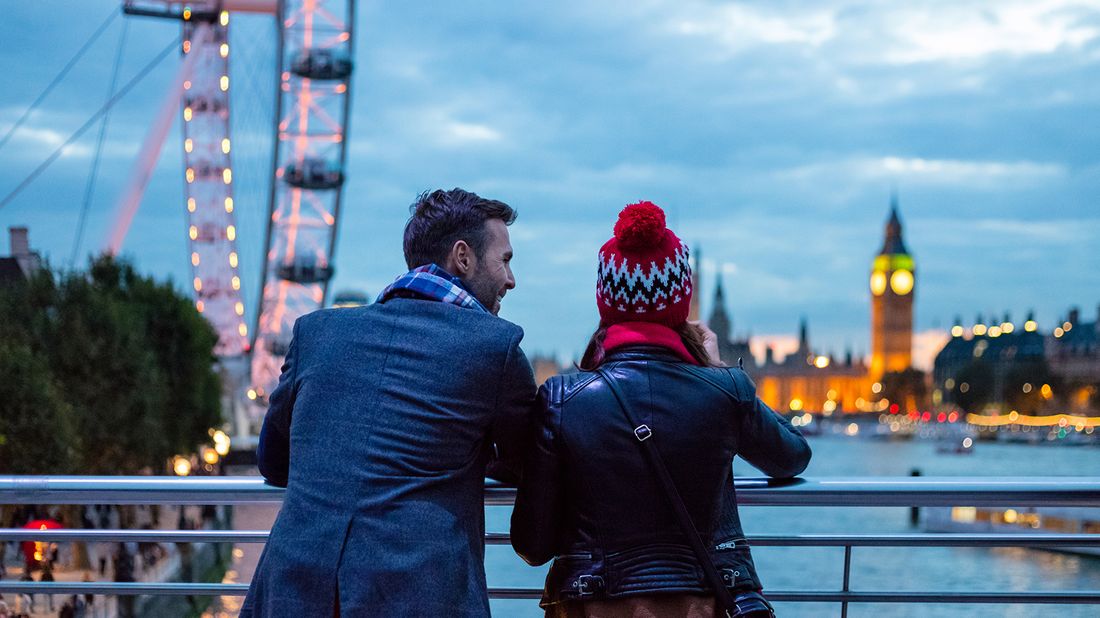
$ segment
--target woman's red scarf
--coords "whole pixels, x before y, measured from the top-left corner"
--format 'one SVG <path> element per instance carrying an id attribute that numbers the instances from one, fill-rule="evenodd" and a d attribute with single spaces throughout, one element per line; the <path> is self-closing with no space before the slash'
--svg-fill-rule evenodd
<path id="1" fill-rule="evenodd" d="M 665 348 L 675 353 L 685 362 L 690 364 L 699 365 L 698 361 L 690 354 L 678 333 L 670 328 L 661 324 L 646 322 L 623 322 L 609 325 L 603 344 L 605 354 L 617 348 L 634 345 L 651 345 Z"/>

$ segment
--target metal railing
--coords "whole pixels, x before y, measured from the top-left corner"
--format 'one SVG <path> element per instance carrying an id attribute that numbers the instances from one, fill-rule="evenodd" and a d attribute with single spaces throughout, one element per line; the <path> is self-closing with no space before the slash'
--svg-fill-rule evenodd
<path id="1" fill-rule="evenodd" d="M 969 477 L 835 477 L 781 481 L 740 478 L 736 483 L 739 504 L 746 506 L 924 507 L 931 506 L 1015 507 L 1025 506 L 1062 507 L 1100 507 L 1100 477 L 973 478 Z M 981 547 L 1100 548 L 1100 534 L 996 533 L 917 533 L 909 534 L 819 534 L 749 536 L 751 546 L 838 547 L 845 549 L 841 590 L 769 590 L 768 598 L 780 602 L 838 602 L 845 614 L 849 603 L 987 603 L 1100 604 L 1100 590 L 1006 592 L 1002 591 L 957 592 L 953 591 L 855 591 L 851 589 L 851 557 L 855 547 Z M 258 477 L 128 477 L 0 476 L 0 504 L 141 504 L 210 505 L 279 502 L 285 490 L 266 485 Z M 46 530 L 0 529 L 0 542 L 17 541 L 65 542 L 264 543 L 269 535 L 266 530 L 120 530 L 62 529 Z M 97 582 L 92 583 L 0 581 L 0 593 L 237 596 L 247 593 L 248 584 L 193 583 Z M 489 481 L 485 489 L 486 506 L 512 505 L 515 493 L 513 489 Z M 541 588 L 489 588 L 490 599 L 539 599 Z M 485 541 L 492 546 L 509 544 L 508 534 L 487 533 Z"/>

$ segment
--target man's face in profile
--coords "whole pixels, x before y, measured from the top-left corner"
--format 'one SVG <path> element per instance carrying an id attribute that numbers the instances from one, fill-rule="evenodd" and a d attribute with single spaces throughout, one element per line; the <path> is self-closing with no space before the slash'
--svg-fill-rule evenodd
<path id="1" fill-rule="evenodd" d="M 482 255 L 477 258 L 476 267 L 473 272 L 465 281 L 473 294 L 493 315 L 497 315 L 501 306 L 501 302 L 507 291 L 516 287 L 510 264 L 513 254 L 507 225 L 501 219 L 491 219 L 485 222 L 485 244 Z"/>

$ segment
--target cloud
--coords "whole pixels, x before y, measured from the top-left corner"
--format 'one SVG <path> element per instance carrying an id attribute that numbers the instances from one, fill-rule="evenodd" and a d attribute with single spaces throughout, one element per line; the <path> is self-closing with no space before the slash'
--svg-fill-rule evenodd
<path id="1" fill-rule="evenodd" d="M 884 61 L 899 64 L 926 62 L 950 62 L 983 60 L 995 56 L 1021 56 L 1047 54 L 1066 48 L 1079 49 L 1100 37 L 1100 28 L 1082 22 L 1080 18 L 1085 12 L 1095 10 L 1095 3 L 1069 0 L 1017 0 L 992 3 L 944 3 L 935 10 L 906 6 L 894 12 L 893 26 L 887 34 L 893 43 L 883 56 Z"/>
<path id="2" fill-rule="evenodd" d="M 1000 187 L 1005 188 L 1064 179 L 1068 172 L 1062 164 L 1027 161 L 998 161 L 935 159 L 892 156 L 856 157 L 832 161 L 815 162 L 778 171 L 775 178 L 813 184 L 832 179 L 844 179 L 858 183 L 880 183 L 893 180 L 903 180 L 908 185 L 966 186 Z"/>

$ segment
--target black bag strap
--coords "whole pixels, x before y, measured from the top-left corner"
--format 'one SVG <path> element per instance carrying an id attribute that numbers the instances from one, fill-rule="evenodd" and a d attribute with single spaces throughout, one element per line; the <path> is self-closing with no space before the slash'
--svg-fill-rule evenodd
<path id="1" fill-rule="evenodd" d="M 696 527 L 653 441 L 653 432 L 650 427 L 638 421 L 627 405 L 617 384 L 602 366 L 595 370 L 602 376 L 618 403 L 629 423 L 634 426 L 633 432 L 641 447 L 646 458 L 655 472 L 678 519 L 683 532 L 688 539 L 705 574 L 715 592 L 715 598 L 727 617 L 739 616 L 739 612 L 736 602 L 718 571 L 703 540 Z"/>

